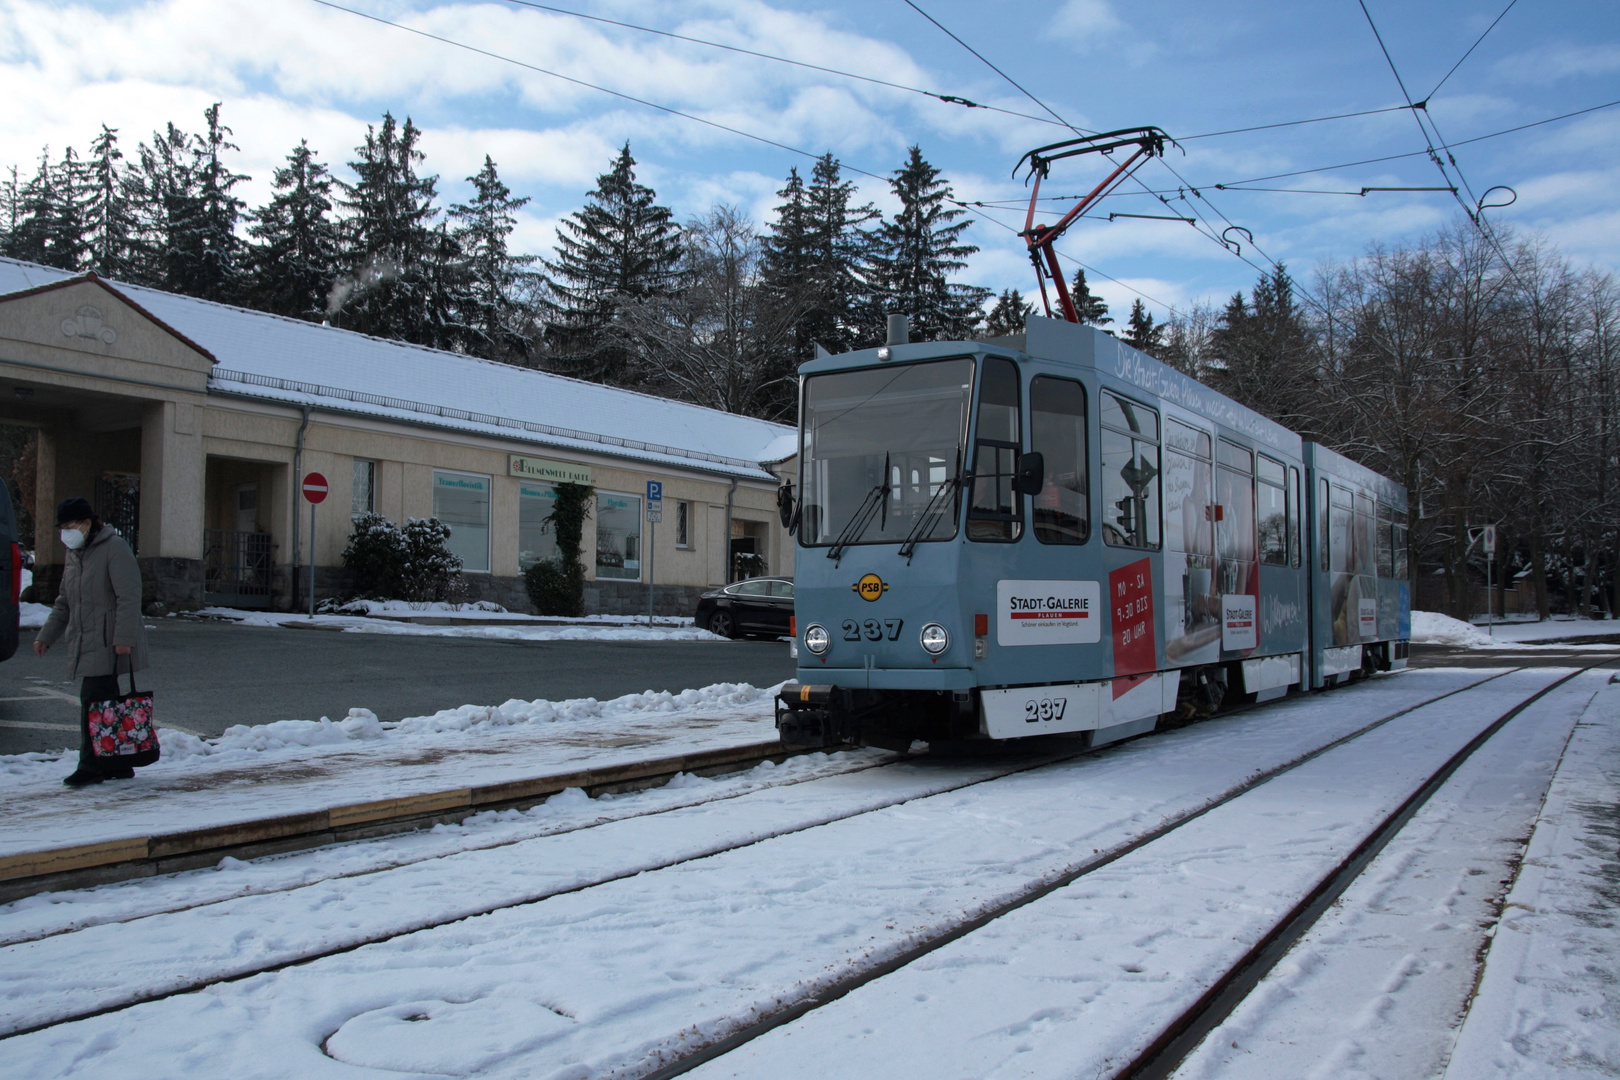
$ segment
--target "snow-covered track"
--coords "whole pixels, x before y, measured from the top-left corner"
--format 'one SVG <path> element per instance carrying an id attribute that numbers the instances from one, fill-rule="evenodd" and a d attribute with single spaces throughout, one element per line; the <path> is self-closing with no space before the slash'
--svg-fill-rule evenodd
<path id="1" fill-rule="evenodd" d="M 294 949 L 295 954 L 276 957 L 270 962 L 235 963 L 209 972 L 199 970 L 208 966 L 195 956 L 198 944 L 185 933 L 155 943 L 178 967 L 168 971 L 144 970 L 126 946 L 140 927 L 106 928 L 114 932 L 97 941 L 92 930 L 76 937 L 80 956 L 108 956 L 108 949 L 120 949 L 119 971 L 103 972 L 104 984 L 31 995 L 13 978 L 11 1001 L 6 1007 L 8 1039 L 88 1019 L 143 1003 L 155 1004 L 187 992 L 308 964 L 484 913 L 525 909 L 547 898 L 576 894 L 656 870 L 679 866 L 758 845 L 762 840 L 803 835 L 837 821 L 849 825 L 852 820 L 914 800 L 981 785 L 1017 773 L 1052 768 L 1052 761 L 982 764 L 972 776 L 930 777 L 924 772 L 912 778 L 908 790 L 887 791 L 862 807 L 845 805 L 835 814 L 816 815 L 794 806 L 798 819 L 791 827 L 773 827 L 769 820 L 741 834 L 705 845 L 688 845 L 664 859 L 632 860 L 611 872 L 588 866 L 551 889 L 534 890 L 532 866 L 525 869 L 527 892 L 509 896 L 497 904 L 468 904 L 455 911 L 440 911 L 433 918 L 402 921 L 378 933 L 362 933 L 329 947 Z M 690 1046 L 691 1039 L 676 1040 L 683 1044 L 655 1054 L 656 1064 L 671 1063 L 677 1073 L 893 971 L 995 920 L 1121 858 L 1251 789 L 1406 714 L 1500 678 L 1501 674 L 1474 678 L 1415 702 L 1406 697 L 1400 707 L 1370 722 L 1347 724 L 1338 720 L 1339 729 L 1347 732 L 1260 770 L 1239 766 L 1233 782 L 1206 795 L 1189 794 L 1186 809 L 1170 814 L 1155 828 L 1141 829 L 1139 825 L 1120 823 L 1127 830 L 1122 840 L 1076 865 L 1067 865 L 1059 873 L 1042 875 L 1010 896 L 971 913 L 968 919 L 953 918 L 918 926 L 908 946 L 896 950 L 876 949 L 870 956 L 853 957 L 830 979 L 814 980 L 803 992 L 776 999 L 781 1007 L 757 1010 L 760 1020 Z M 71 965 L 72 946 L 55 957 L 34 951 L 53 942 L 39 942 L 0 960 L 0 970 L 30 967 L 53 973 Z M 575 834 L 573 846 L 562 848 L 563 862 L 596 849 L 614 847 L 613 836 Z M 393 874 L 372 875 L 398 891 L 410 895 L 411 885 Z M 1214 731 L 1190 733 L 1192 745 L 1224 743 Z M 882 770 L 886 787 L 908 787 L 892 770 Z M 458 882 L 479 880 L 480 867 L 463 867 Z M 645 831 L 652 823 L 639 817 L 621 825 Z M 667 838 L 652 837 L 649 848 L 667 851 Z M 316 896 L 314 909 L 340 895 Z M 245 917 L 260 918 L 274 910 L 263 907 Z M 272 937 L 286 929 L 283 925 L 267 928 Z M 135 981 L 119 985 L 118 980 L 126 974 Z M 1385 694 L 1400 682 L 1383 684 Z M 484 863 L 483 871 L 495 868 L 493 861 Z M 365 908 L 364 898 L 350 907 Z M 1348 705 L 1355 699 L 1334 697 Z M 1151 750 L 1140 750 L 1136 757 L 1145 757 Z M 215 917 L 206 922 L 230 924 Z M 1189 745 L 1180 734 L 1174 740 Z"/>

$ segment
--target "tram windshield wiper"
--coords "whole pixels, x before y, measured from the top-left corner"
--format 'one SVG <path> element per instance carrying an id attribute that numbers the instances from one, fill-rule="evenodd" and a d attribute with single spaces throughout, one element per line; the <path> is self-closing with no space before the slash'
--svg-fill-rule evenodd
<path id="1" fill-rule="evenodd" d="M 883 480 L 867 492 L 861 503 L 849 520 L 826 555 L 838 564 L 846 547 L 859 541 L 874 518 L 881 512 L 886 526 L 887 501 L 891 488 L 889 483 L 890 467 L 890 455 L 885 453 Z"/>
<path id="2" fill-rule="evenodd" d="M 958 458 L 958 468 L 955 474 L 940 484 L 938 489 L 923 508 L 912 528 L 901 545 L 898 552 L 910 565 L 917 543 L 932 531 L 935 525 L 944 516 L 936 509 L 943 499 L 959 490 L 965 481 L 960 466 L 960 452 Z"/>

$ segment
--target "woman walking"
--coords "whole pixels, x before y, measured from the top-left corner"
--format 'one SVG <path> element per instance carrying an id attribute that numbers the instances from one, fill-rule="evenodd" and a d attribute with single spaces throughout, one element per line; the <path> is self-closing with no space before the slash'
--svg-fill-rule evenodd
<path id="1" fill-rule="evenodd" d="M 56 516 L 62 542 L 68 550 L 61 586 L 50 616 L 33 644 L 37 656 L 42 657 L 59 640 L 64 640 L 72 677 L 81 678 L 80 754 L 77 770 L 63 781 L 71 788 L 134 776 L 132 767 L 94 756 L 89 729 L 89 704 L 120 696 L 118 674 L 144 669 L 149 664 L 141 609 L 141 578 L 136 560 L 127 543 L 112 529 L 103 524 L 83 497 L 72 497 L 59 504 Z"/>

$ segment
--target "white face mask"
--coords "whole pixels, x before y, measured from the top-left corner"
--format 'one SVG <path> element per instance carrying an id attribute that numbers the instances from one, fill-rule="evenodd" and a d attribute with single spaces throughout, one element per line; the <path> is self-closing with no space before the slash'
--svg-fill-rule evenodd
<path id="1" fill-rule="evenodd" d="M 76 550 L 83 546 L 86 538 L 84 533 L 75 528 L 65 528 L 60 531 L 60 539 L 64 546 L 70 550 Z"/>

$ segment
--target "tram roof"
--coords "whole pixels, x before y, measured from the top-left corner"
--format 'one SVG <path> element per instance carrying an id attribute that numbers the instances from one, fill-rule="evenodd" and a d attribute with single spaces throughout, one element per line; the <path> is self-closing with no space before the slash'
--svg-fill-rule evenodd
<path id="1" fill-rule="evenodd" d="M 1307 441 L 1305 445 L 1305 462 L 1319 472 L 1328 474 L 1373 492 L 1379 500 L 1401 508 L 1407 507 L 1409 495 L 1406 488 L 1397 482 L 1321 444 Z"/>

